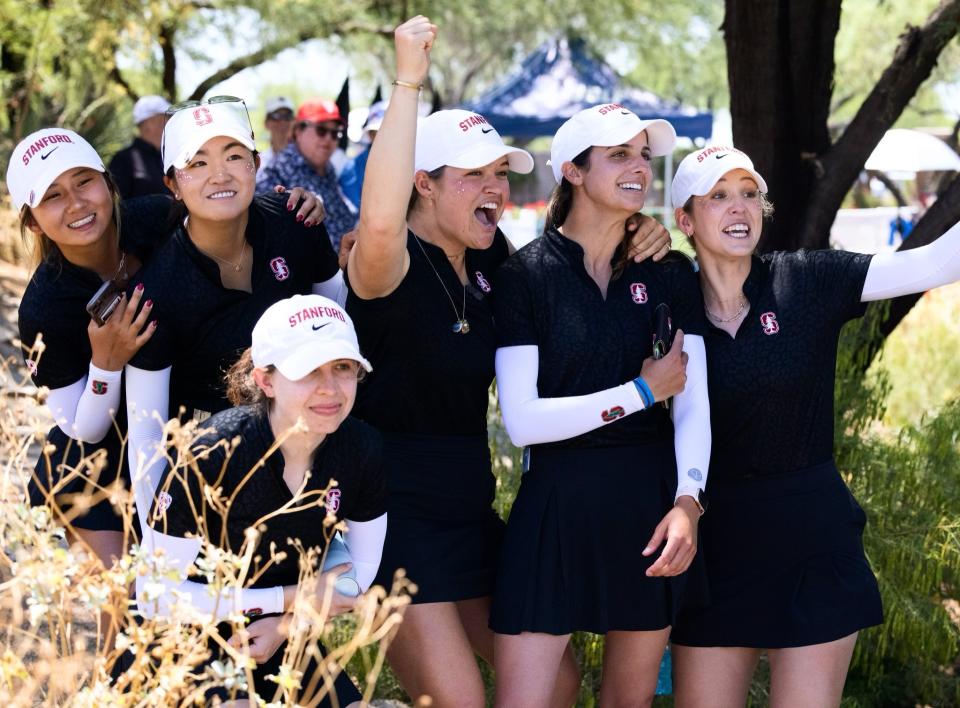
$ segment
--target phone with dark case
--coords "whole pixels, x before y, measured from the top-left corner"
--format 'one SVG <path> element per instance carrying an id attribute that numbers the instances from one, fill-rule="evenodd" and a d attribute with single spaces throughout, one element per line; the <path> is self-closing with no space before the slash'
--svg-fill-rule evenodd
<path id="1" fill-rule="evenodd" d="M 91 317 L 101 328 L 106 322 L 120 303 L 124 292 L 113 280 L 106 280 L 90 299 L 86 306 L 86 310 Z"/>
<path id="2" fill-rule="evenodd" d="M 670 307 L 665 303 L 660 303 L 656 308 L 654 314 L 653 359 L 661 359 L 669 352 L 673 342 L 673 331 Z M 665 400 L 661 402 L 665 408 L 669 408 L 669 400 Z"/>

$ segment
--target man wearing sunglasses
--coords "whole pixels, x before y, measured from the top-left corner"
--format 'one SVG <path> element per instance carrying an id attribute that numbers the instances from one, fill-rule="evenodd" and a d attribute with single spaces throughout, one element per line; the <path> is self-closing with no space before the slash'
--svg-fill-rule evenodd
<path id="1" fill-rule="evenodd" d="M 292 141 L 284 150 L 276 154 L 271 165 L 260 170 L 257 179 L 257 193 L 270 192 L 275 184 L 296 184 L 316 193 L 322 197 L 326 211 L 325 223 L 334 249 L 338 249 L 343 235 L 354 228 L 357 222 L 357 209 L 344 195 L 338 183 L 338 177 L 331 159 L 337 149 L 339 140 L 343 135 L 344 123 L 336 103 L 326 99 L 311 99 L 302 104 L 296 114 Z"/>

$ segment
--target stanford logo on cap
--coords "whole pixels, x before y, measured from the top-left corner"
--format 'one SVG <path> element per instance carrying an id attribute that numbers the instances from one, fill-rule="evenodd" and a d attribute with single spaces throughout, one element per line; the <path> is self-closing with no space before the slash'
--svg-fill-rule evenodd
<path id="1" fill-rule="evenodd" d="M 206 106 L 202 106 L 194 109 L 193 114 L 194 119 L 197 126 L 203 126 L 213 122 L 213 116 L 209 109 Z"/>
<path id="2" fill-rule="evenodd" d="M 478 125 L 488 125 L 487 120 L 482 116 L 477 114 L 473 114 L 459 123 L 459 127 L 463 132 L 467 132 L 471 128 Z M 482 131 L 486 133 L 490 131 Z"/>
<path id="3" fill-rule="evenodd" d="M 290 270 L 286 263 L 285 259 L 282 257 L 276 257 L 270 261 L 270 267 L 277 281 L 282 281 L 287 279 L 290 275 Z"/>
<path id="4" fill-rule="evenodd" d="M 605 115 L 616 110 L 623 110 L 623 106 L 621 104 L 614 103 L 601 106 L 598 111 L 599 115 Z"/>

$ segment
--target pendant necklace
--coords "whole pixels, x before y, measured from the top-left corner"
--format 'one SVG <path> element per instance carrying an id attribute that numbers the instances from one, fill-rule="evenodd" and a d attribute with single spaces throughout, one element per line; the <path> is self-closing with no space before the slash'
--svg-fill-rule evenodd
<path id="1" fill-rule="evenodd" d="M 463 286 L 463 292 L 462 315 L 458 312 L 453 299 L 450 293 L 436 268 L 427 254 L 418 236 L 414 234 L 415 239 L 420 249 L 441 285 L 450 302 L 456 318 L 456 322 L 451 327 L 452 333 L 468 334 L 470 330 L 470 325 L 466 318 L 466 285 Z"/>
<path id="2" fill-rule="evenodd" d="M 116 271 L 111 279 L 112 281 L 120 286 L 125 286 L 129 276 L 125 268 L 125 258 L 126 254 L 121 249 L 121 257 Z"/>
<path id="3" fill-rule="evenodd" d="M 238 261 L 234 263 L 222 258 L 211 252 L 208 252 L 198 248 L 205 255 L 212 258 L 221 264 L 229 266 L 234 272 L 240 272 L 243 267 L 243 261 L 247 244 L 245 236 L 242 243 Z M 187 223 L 188 217 L 183 221 L 189 236 L 190 231 Z"/>

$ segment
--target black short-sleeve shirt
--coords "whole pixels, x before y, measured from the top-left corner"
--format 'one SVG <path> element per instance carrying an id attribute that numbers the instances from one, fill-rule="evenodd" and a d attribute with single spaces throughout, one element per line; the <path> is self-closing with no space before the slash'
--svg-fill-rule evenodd
<path id="1" fill-rule="evenodd" d="M 711 481 L 787 472 L 830 461 L 833 451 L 835 369 L 839 334 L 844 323 L 862 315 L 866 306 L 860 300 L 871 256 L 834 250 L 779 252 L 753 258 L 751 270 L 743 288 L 751 306 L 735 337 L 709 324 L 705 340 L 707 354 L 712 433 Z"/>
<path id="2" fill-rule="evenodd" d="M 224 374 L 250 344 L 253 327 L 266 309 L 280 299 L 311 292 L 312 285 L 330 279 L 338 270 L 337 259 L 322 224 L 308 228 L 297 222 L 294 213 L 286 209 L 287 196 L 268 194 L 255 197 L 249 211 L 246 238 L 253 250 L 252 293 L 225 288 L 221 283 L 219 265 L 196 248 L 183 226 L 179 226 L 140 275 L 146 295 L 154 301 L 152 316 L 158 320 L 157 331 L 130 362 L 134 367 L 156 371 L 172 366 L 170 394 L 170 413 L 175 415 L 180 407 L 214 413 L 229 406 L 225 397 Z"/>
<path id="3" fill-rule="evenodd" d="M 498 345 L 502 347 L 534 345 L 539 347 L 538 393 L 541 398 L 585 395 L 623 384 L 639 376 L 644 359 L 652 355 L 655 307 L 662 302 L 670 306 L 673 328 L 695 335 L 704 333 L 705 325 L 696 276 L 689 260 L 676 253 L 664 262 L 630 263 L 619 276 L 609 281 L 606 299 L 585 268 L 581 246 L 552 229 L 510 257 L 497 273 L 495 307 Z M 659 404 L 576 437 L 542 445 L 546 447 L 592 447 L 646 443 L 672 439 L 673 429 L 668 410 Z M 597 423 L 602 425 L 602 411 L 597 411 Z"/>
<path id="4" fill-rule="evenodd" d="M 270 566 L 251 586 L 260 588 L 298 583 L 300 555 L 292 541 L 300 541 L 304 549 L 325 547 L 329 529 L 323 523 L 328 512 L 338 520 L 369 521 L 386 513 L 386 490 L 382 464 L 382 443 L 378 431 L 349 416 L 334 433 L 327 436 L 316 452 L 300 503 L 289 510 L 258 523 L 261 519 L 291 501 L 293 495 L 283 478 L 284 462 L 279 448 L 262 460 L 275 441 L 267 416 L 251 406 L 224 410 L 205 421 L 203 427 L 210 430 L 190 448 L 196 459 L 196 471 L 191 465 L 168 468 L 161 480 L 152 518 L 154 528 L 171 535 L 185 537 L 203 533 L 212 543 L 238 553 L 248 527 L 260 528 L 261 534 L 254 554 L 258 568 L 267 566 L 273 543 L 277 553 L 286 553 L 286 558 Z M 233 498 L 225 521 L 216 507 L 208 503 L 197 469 L 208 486 L 220 489 L 223 500 Z M 333 479 L 338 484 L 322 499 L 315 493 L 324 490 Z M 229 456 L 224 442 L 239 441 Z M 196 518 L 206 519 L 201 530 Z"/>
<path id="5" fill-rule="evenodd" d="M 387 297 L 363 300 L 350 291 L 346 306 L 357 331 L 361 350 L 372 363 L 373 372 L 361 386 L 354 414 L 386 432 L 443 435 L 486 435 L 488 391 L 494 377 L 495 338 L 491 300 L 493 274 L 509 254 L 505 236 L 498 230 L 490 247 L 482 250 L 466 249 L 465 260 L 469 280 L 465 291 L 442 249 L 408 233 L 409 269 L 400 285 Z M 471 331 L 467 334 L 454 333 L 451 328 L 464 306 Z M 447 293 L 454 299 L 455 309 Z"/>
<path id="6" fill-rule="evenodd" d="M 20 304 L 18 315 L 19 330 L 25 358 L 38 333 L 42 332 L 45 349 L 38 365 L 31 373 L 34 383 L 54 389 L 73 384 L 87 375 L 92 355 L 87 329 L 91 319 L 84 308 L 102 283 L 101 278 L 93 271 L 75 265 L 64 259 L 55 248 L 48 258 L 40 264 L 32 276 Z M 121 225 L 120 242 L 122 250 L 134 254 L 143 263 L 147 262 L 166 235 L 165 221 L 171 202 L 170 198 L 155 196 L 121 201 Z"/>

